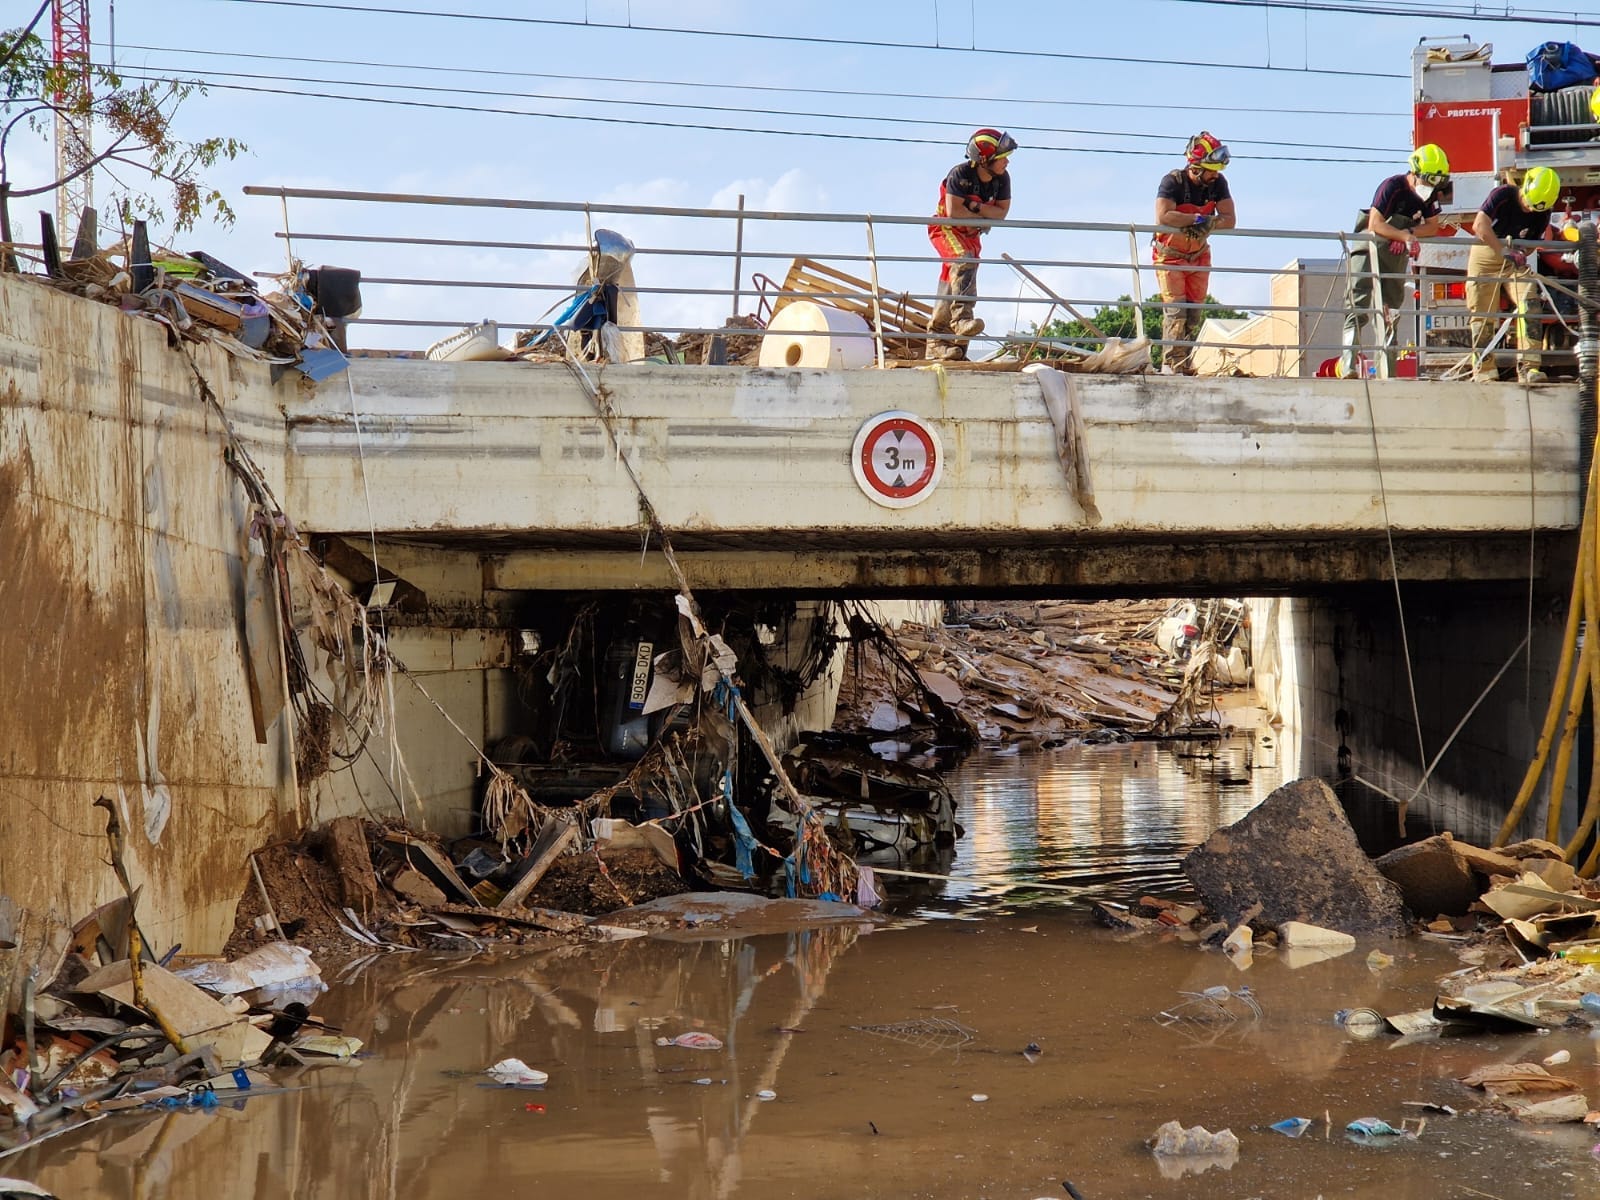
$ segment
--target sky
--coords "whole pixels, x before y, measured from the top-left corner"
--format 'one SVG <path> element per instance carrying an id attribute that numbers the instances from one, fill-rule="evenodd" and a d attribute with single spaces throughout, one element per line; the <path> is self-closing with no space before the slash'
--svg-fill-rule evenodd
<path id="1" fill-rule="evenodd" d="M 1180 164 L 1186 138 L 1206 128 L 1231 146 L 1229 178 L 1243 230 L 1347 230 L 1383 178 L 1402 170 L 1411 146 L 1411 51 L 1421 37 L 1470 37 L 1495 43 L 1495 62 L 1515 62 L 1546 39 L 1600 47 L 1600 0 L 1555 6 L 1346 0 L 1262 4 L 1259 0 L 983 0 L 763 3 L 722 0 L 462 0 L 450 13 L 434 0 L 89 0 L 94 55 L 131 78 L 177 76 L 206 84 L 175 116 L 179 137 L 236 136 L 249 151 L 206 174 L 239 214 L 233 228 L 206 226 L 170 239 L 177 249 L 203 249 L 245 270 L 283 271 L 286 225 L 300 260 L 361 269 L 366 318 L 436 324 L 359 327 L 351 345 L 419 349 L 455 326 L 492 316 L 506 325 L 533 323 L 562 298 L 584 260 L 574 251 L 485 245 L 493 241 L 580 248 L 586 241 L 584 213 L 289 199 L 243 195 L 245 185 L 701 209 L 745 208 L 798 213 L 925 217 L 972 129 L 990 125 L 1015 135 L 1012 219 L 1023 221 L 1149 223 L 1159 177 Z M 998 228 L 986 238 L 979 288 L 989 327 L 1025 329 L 1053 314 L 998 255 L 1029 261 L 1050 289 L 1087 312 L 1133 289 L 1129 232 Z M 732 310 L 734 267 L 731 257 L 662 254 L 667 249 L 734 250 L 736 222 L 595 212 L 591 225 L 618 230 L 640 247 L 641 320 L 656 329 L 718 324 Z M 792 257 L 805 253 L 862 276 L 867 245 L 862 223 L 745 222 L 740 311 L 753 313 L 752 276 L 782 277 Z M 1267 303 L 1269 272 L 1292 259 L 1336 256 L 1336 241 L 1222 236 L 1211 291 L 1237 308 Z M 873 224 L 884 289 L 931 293 L 937 267 L 892 259 L 930 254 L 922 224 Z M 50 145 L 16 136 L 7 156 L 15 187 L 42 180 L 52 165 Z M 461 240 L 459 248 L 313 239 L 308 234 Z M 26 24 L 38 0 L 0 0 L 0 29 Z M 544 286 L 416 286 L 385 278 Z M 1530 18 L 1511 22 L 1467 15 L 1469 8 Z M 13 220 L 28 230 L 32 209 L 19 205 Z M 1139 262 L 1148 264 L 1148 233 L 1137 237 Z"/>

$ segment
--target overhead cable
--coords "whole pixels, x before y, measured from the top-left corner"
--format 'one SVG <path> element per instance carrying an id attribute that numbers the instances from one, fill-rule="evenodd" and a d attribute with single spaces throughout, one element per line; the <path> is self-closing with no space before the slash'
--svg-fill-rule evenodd
<path id="1" fill-rule="evenodd" d="M 358 95 L 227 83 L 208 83 L 208 89 L 422 109 L 598 123 L 612 125 L 817 138 L 873 143 L 948 146 L 948 138 L 862 134 L 831 130 L 801 130 L 607 116 L 595 114 L 553 112 Z M 1087 153 L 1171 159 L 1172 151 L 1121 147 L 1030 145 L 1030 152 Z M 1365 158 L 1330 156 L 1252 155 L 1252 161 L 1275 162 L 1369 164 L 1386 162 L 1386 158 Z M 136 79 L 164 79 L 168 76 L 143 76 L 124 71 L 122 77 Z"/>
<path id="2" fill-rule="evenodd" d="M 523 79 L 534 79 L 656 87 L 924 101 L 938 101 L 966 105 L 1033 105 L 1084 108 L 1113 108 L 1194 113 L 1194 102 L 1116 101 L 1056 97 L 1048 98 L 963 95 L 949 92 L 931 93 L 902 92 L 700 80 L 679 80 L 548 73 L 489 68 L 310 57 L 303 55 L 280 55 L 168 45 L 123 45 L 122 49 L 175 54 L 183 59 L 200 56 L 345 67 L 359 67 L 416 73 L 428 72 Z M 1274 114 L 1394 119 L 1394 110 L 1368 110 L 1273 107 Z M 1206 103 L 1206 112 L 1260 114 L 1261 105 L 1227 106 Z"/>
<path id="3" fill-rule="evenodd" d="M 275 80 L 282 82 L 382 89 L 395 91 L 479 97 L 522 99 L 646 108 L 746 114 L 754 116 L 881 123 L 917 127 L 944 127 L 966 131 L 972 127 L 970 121 L 898 117 L 872 114 L 800 111 L 666 101 L 517 92 L 370 81 L 223 71 L 185 76 L 201 84 L 221 86 L 218 79 Z M 1007 123 L 1008 130 L 1024 133 L 1143 139 L 1179 142 L 1183 139 L 1167 133 L 1020 125 Z M 1400 148 L 1266 140 L 1237 139 L 1232 144 L 1297 149 L 1320 148 L 1402 157 L 1408 152 Z M 133 74 L 131 78 L 153 78 Z"/>
<path id="4" fill-rule="evenodd" d="M 1072 61 L 1119 62 L 1150 66 L 1149 57 L 998 47 L 960 46 L 801 34 L 700 29 L 656 25 L 604 23 L 573 19 L 466 13 L 389 6 L 331 3 L 327 0 L 211 0 L 215 3 L 245 4 L 391 16 L 403 16 L 643 33 L 660 33 L 701 37 L 886 49 L 986 55 Z M 1406 79 L 1408 74 L 1335 68 L 1296 67 L 1163 58 L 1159 64 L 1164 68 L 1176 67 L 1294 73 L 1382 79 Z"/>

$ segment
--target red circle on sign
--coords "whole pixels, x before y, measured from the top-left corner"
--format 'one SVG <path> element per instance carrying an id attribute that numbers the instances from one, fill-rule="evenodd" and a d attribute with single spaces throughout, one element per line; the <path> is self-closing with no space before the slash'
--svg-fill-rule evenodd
<path id="1" fill-rule="evenodd" d="M 857 436 L 855 448 L 855 474 L 864 491 L 874 500 L 891 507 L 902 507 L 919 502 L 933 489 L 942 473 L 941 448 L 937 434 L 915 414 L 896 411 L 882 414 L 863 425 Z"/>

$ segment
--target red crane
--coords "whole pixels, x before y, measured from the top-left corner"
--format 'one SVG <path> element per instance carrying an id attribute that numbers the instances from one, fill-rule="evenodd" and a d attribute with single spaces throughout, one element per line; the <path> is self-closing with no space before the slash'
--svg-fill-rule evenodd
<path id="1" fill-rule="evenodd" d="M 57 189 L 57 224 L 60 237 L 68 238 L 83 209 L 93 205 L 92 172 L 86 168 L 93 158 L 91 122 L 66 110 L 92 95 L 89 23 L 89 0 L 52 0 L 53 63 L 68 74 L 70 80 L 53 96 L 57 107 L 54 130 L 57 178 L 63 181 Z"/>

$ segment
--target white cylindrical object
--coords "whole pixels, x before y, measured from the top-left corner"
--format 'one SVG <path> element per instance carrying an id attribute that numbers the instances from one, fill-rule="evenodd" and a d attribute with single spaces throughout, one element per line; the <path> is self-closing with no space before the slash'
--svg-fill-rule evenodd
<path id="1" fill-rule="evenodd" d="M 772 319 L 762 340 L 759 361 L 760 367 L 784 367 L 853 369 L 870 365 L 875 361 L 874 345 L 867 322 L 859 315 L 809 301 L 796 301 L 781 309 Z"/>

